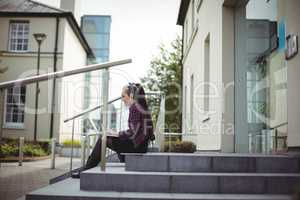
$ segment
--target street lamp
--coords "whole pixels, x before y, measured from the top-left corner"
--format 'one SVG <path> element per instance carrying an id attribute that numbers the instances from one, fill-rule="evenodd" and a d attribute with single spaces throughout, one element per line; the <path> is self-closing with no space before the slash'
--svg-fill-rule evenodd
<path id="1" fill-rule="evenodd" d="M 37 71 L 36 75 L 39 75 L 40 65 L 40 48 L 42 43 L 46 38 L 47 37 L 46 34 L 42 33 L 35 33 L 33 35 L 35 39 L 38 44 L 38 50 L 37 67 Z M 38 140 L 37 139 L 37 114 L 38 106 L 39 90 L 39 82 L 37 82 L 36 85 L 35 103 L 35 111 L 34 128 L 34 141 Z"/>

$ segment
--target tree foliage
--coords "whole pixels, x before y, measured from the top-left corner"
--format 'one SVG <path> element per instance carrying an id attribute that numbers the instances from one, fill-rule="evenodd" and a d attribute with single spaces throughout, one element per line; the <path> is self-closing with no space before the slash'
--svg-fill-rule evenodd
<path id="1" fill-rule="evenodd" d="M 150 69 L 147 74 L 147 76 L 141 79 L 142 83 L 148 91 L 155 91 L 164 92 L 166 99 L 165 108 L 166 112 L 165 119 L 165 130 L 169 132 L 181 132 L 181 85 L 182 75 L 181 66 L 182 44 L 179 36 L 170 44 L 170 48 L 163 44 L 159 45 L 159 54 L 155 56 L 152 60 L 150 64 Z M 152 110 L 155 122 L 158 115 L 159 110 L 156 106 L 156 110 L 154 105 L 158 102 L 151 98 L 148 98 L 148 101 Z"/>

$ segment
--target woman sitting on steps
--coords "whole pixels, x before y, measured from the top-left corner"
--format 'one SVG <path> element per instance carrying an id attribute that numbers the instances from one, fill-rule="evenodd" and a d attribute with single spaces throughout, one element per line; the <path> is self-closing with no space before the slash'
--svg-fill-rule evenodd
<path id="1" fill-rule="evenodd" d="M 142 86 L 139 84 L 130 83 L 130 84 L 124 87 L 122 91 L 122 100 L 129 108 L 128 129 L 124 131 L 120 131 L 119 133 L 108 133 L 107 140 L 107 147 L 111 149 L 117 153 L 121 162 L 125 162 L 125 157 L 120 153 L 146 153 L 150 139 L 152 142 L 155 138 L 153 131 L 153 125 L 150 111 L 149 111 L 145 96 L 145 92 Z M 86 164 L 82 170 L 86 170 L 95 167 L 99 164 L 100 160 L 101 150 L 101 138 L 99 138 L 91 154 L 88 159 Z M 80 178 L 80 171 L 72 174 L 72 178 Z"/>

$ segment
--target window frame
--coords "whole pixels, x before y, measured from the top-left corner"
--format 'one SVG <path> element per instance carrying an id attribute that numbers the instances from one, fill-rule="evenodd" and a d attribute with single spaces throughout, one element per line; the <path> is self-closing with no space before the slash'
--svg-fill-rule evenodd
<path id="1" fill-rule="evenodd" d="M 189 44 L 189 29 L 188 31 L 189 27 L 189 21 L 190 20 L 186 19 L 185 24 L 185 52 L 188 48 Z"/>
<path id="2" fill-rule="evenodd" d="M 199 12 L 200 9 L 203 2 L 203 0 L 197 0 L 196 7 L 197 12 Z"/>
<path id="3" fill-rule="evenodd" d="M 5 91 L 4 105 L 3 120 L 3 128 L 21 129 L 24 129 L 25 127 L 25 113 L 26 95 L 26 86 L 18 86 L 18 87 L 20 87 L 20 91 L 18 95 L 19 100 L 18 104 L 16 103 L 19 106 L 21 106 L 21 100 L 22 92 L 21 94 L 22 88 L 23 87 L 24 87 L 24 92 L 25 90 L 24 97 L 24 102 L 22 106 L 24 106 L 24 109 L 22 113 L 20 114 L 23 114 L 23 122 L 7 122 L 7 107 L 8 101 L 7 103 L 8 94 L 8 90 L 7 88 Z M 13 97 L 15 93 L 15 90 L 13 89 L 12 94 Z M 17 114 L 19 115 L 20 113 L 18 112 Z M 13 88 L 8 88 L 11 89 Z M 16 87 L 12 87 L 14 88 Z"/>
<path id="4" fill-rule="evenodd" d="M 23 20 L 10 20 L 9 24 L 8 33 L 8 46 L 7 48 L 9 52 L 28 52 L 29 50 L 29 35 L 30 29 L 29 31 L 30 26 L 29 21 Z M 19 26 L 21 25 L 25 26 L 22 29 L 22 36 L 20 37 L 18 36 Z M 13 36 L 12 32 L 12 26 L 15 25 L 16 25 L 16 30 L 15 36 Z M 15 44 L 15 48 L 12 48 L 12 40 L 16 40 Z M 28 31 L 26 36 L 25 25 L 29 26 L 27 27 Z M 18 50 L 18 45 L 22 45 L 21 46 L 21 50 Z M 18 42 L 18 40 L 22 40 L 20 44 Z M 27 40 L 27 43 L 25 43 L 25 40 Z M 27 46 L 26 47 L 26 48 L 23 47 Z"/>
<path id="5" fill-rule="evenodd" d="M 192 74 L 190 78 L 190 114 L 189 112 L 190 116 L 190 130 L 191 134 L 193 132 L 194 120 L 194 74 Z"/>
<path id="6" fill-rule="evenodd" d="M 190 34 L 193 34 L 196 28 L 195 18 L 196 18 L 195 14 L 196 16 L 195 11 L 195 0 L 192 0 L 191 8 L 192 10 L 191 9 L 192 14 L 191 12 L 192 17 L 191 15 L 192 20 L 191 18 L 192 24 L 192 33 Z"/>

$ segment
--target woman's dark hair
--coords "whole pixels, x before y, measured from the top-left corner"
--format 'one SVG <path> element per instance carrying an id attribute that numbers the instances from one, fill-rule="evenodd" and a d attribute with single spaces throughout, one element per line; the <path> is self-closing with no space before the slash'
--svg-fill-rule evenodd
<path id="1" fill-rule="evenodd" d="M 136 84 L 135 84 L 137 88 L 137 95 L 136 93 L 137 97 L 136 100 L 139 105 L 146 111 L 149 111 L 148 105 L 146 100 L 144 88 L 138 83 Z"/>
<path id="2" fill-rule="evenodd" d="M 138 83 L 129 83 L 126 91 L 128 96 L 132 96 L 135 101 L 140 105 L 145 112 L 148 112 L 149 110 L 148 105 L 146 100 L 144 88 Z"/>

